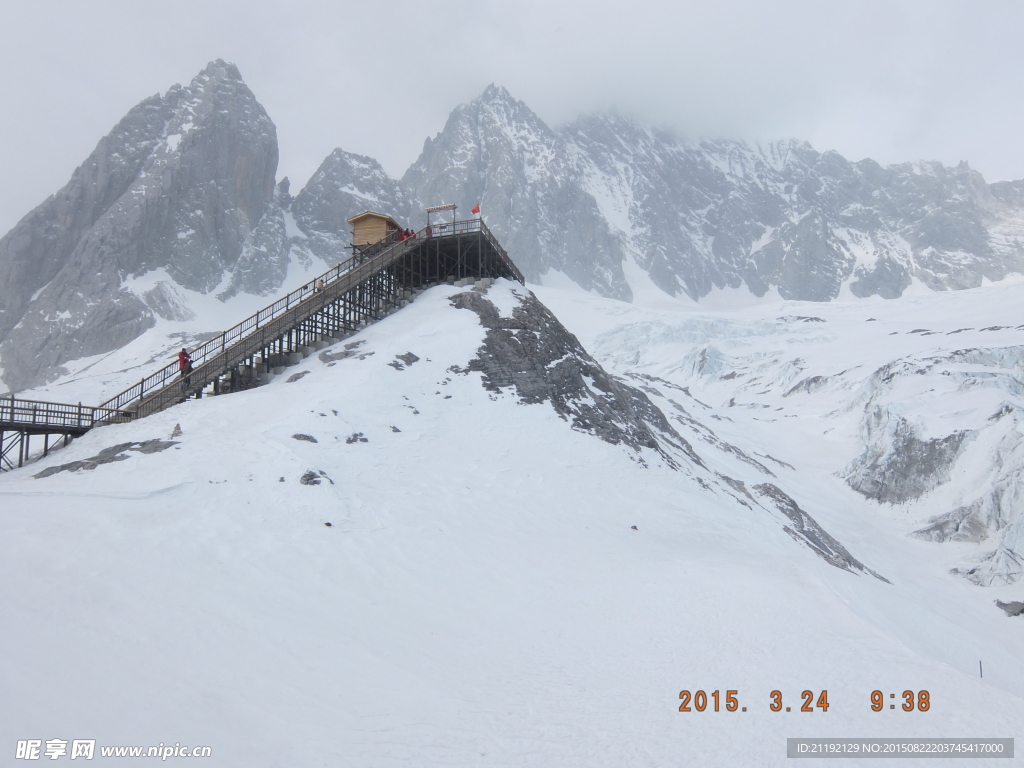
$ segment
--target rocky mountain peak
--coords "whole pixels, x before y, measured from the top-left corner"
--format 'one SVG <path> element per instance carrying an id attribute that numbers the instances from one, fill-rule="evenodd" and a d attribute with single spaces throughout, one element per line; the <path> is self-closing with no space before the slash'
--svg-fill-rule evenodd
<path id="1" fill-rule="evenodd" d="M 503 86 L 497 85 L 491 82 L 479 96 L 470 103 L 518 105 L 523 103 L 514 98 L 508 90 Z"/>
<path id="2" fill-rule="evenodd" d="M 486 166 L 493 158 L 503 157 L 509 163 L 530 163 L 530 156 L 536 156 L 539 151 L 551 151 L 558 140 L 556 134 L 524 103 L 515 99 L 505 88 L 491 84 L 478 98 L 456 108 L 451 112 L 443 130 L 432 139 L 428 139 L 419 160 L 410 167 L 403 179 L 407 186 L 417 187 L 426 176 L 441 170 L 469 169 L 478 170 L 482 165 Z"/>
<path id="3" fill-rule="evenodd" d="M 410 197 L 399 182 L 391 179 L 377 161 L 368 157 L 335 149 L 323 162 L 294 200 L 292 211 L 298 224 L 307 232 L 327 233 L 347 241 L 349 228 L 346 219 L 363 210 L 372 210 L 390 215 L 403 222 L 410 215 L 412 204 Z"/>
<path id="4" fill-rule="evenodd" d="M 153 325 L 157 316 L 178 319 L 188 316 L 176 287 L 207 294 L 220 286 L 224 297 L 241 291 L 263 293 L 279 287 L 286 270 L 287 250 L 282 214 L 273 199 L 278 152 L 275 126 L 232 64 L 218 60 L 211 63 L 185 87 L 176 86 L 135 106 L 100 143 L 63 189 L 26 216 L 0 243 L 0 350 L 6 383 L 15 390 L 57 375 L 62 362 L 118 348 Z M 159 272 L 169 279 L 146 278 Z M 140 278 L 146 287 L 133 288 Z"/>
<path id="5" fill-rule="evenodd" d="M 466 112 L 482 116 L 486 115 L 498 120 L 507 124 L 524 123 L 535 124 L 543 124 L 539 117 L 522 101 L 518 100 L 505 88 L 492 83 L 477 97 L 462 108 Z M 458 107 L 453 113 L 459 111 Z"/>
<path id="6" fill-rule="evenodd" d="M 236 65 L 218 58 L 208 63 L 195 77 L 192 81 L 193 87 L 199 82 L 233 82 L 247 88 L 239 71 Z"/>

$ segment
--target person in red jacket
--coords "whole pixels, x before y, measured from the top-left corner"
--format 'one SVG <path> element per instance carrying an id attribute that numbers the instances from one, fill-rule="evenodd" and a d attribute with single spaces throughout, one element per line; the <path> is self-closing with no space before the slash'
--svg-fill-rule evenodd
<path id="1" fill-rule="evenodd" d="M 184 347 L 178 354 L 178 362 L 180 374 L 183 381 L 182 387 L 184 388 L 190 385 L 190 374 L 192 371 L 192 362 L 190 356 Z"/>

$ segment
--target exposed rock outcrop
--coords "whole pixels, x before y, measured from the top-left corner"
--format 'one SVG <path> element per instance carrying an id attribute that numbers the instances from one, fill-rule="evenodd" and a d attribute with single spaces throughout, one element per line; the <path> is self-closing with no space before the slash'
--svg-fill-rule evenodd
<path id="1" fill-rule="evenodd" d="M 759 508 L 774 516 L 793 539 L 804 545 L 830 565 L 857 574 L 864 574 L 888 581 L 856 559 L 788 495 L 773 483 L 754 483 L 752 495 L 745 482 L 712 469 L 709 464 L 676 429 L 647 394 L 664 399 L 676 410 L 675 421 L 709 447 L 709 453 L 722 455 L 765 477 L 776 477 L 768 468 L 717 436 L 673 400 L 667 398 L 651 384 L 677 389 L 690 398 L 688 390 L 651 376 L 634 375 L 630 378 L 643 382 L 638 388 L 608 374 L 532 293 L 513 288 L 516 304 L 500 309 L 484 295 L 473 291 L 458 293 L 451 298 L 453 306 L 474 311 L 486 330 L 484 342 L 468 365 L 450 367 L 450 373 L 481 372 L 483 386 L 494 393 L 512 392 L 522 404 L 548 404 L 575 429 L 613 444 L 627 446 L 642 457 L 644 448 L 657 452 L 670 467 L 690 474 L 703 491 L 723 494 L 752 509 Z"/>
<path id="2" fill-rule="evenodd" d="M 888 503 L 901 503 L 915 499 L 949 480 L 951 470 L 965 441 L 972 435 L 967 431 L 958 431 L 940 438 L 921 439 L 909 422 L 899 416 L 878 410 L 869 418 L 876 423 L 868 428 L 884 435 L 870 441 L 864 452 L 847 470 L 846 479 L 851 488 L 869 498 Z"/>
<path id="3" fill-rule="evenodd" d="M 46 468 L 33 476 L 37 479 L 45 478 L 64 471 L 75 472 L 81 470 L 94 470 L 99 466 L 129 459 L 128 451 L 138 452 L 144 454 L 158 453 L 178 444 L 176 440 L 166 441 L 158 438 L 145 441 L 120 443 L 101 450 L 97 455 L 81 460 Z"/>
<path id="4" fill-rule="evenodd" d="M 882 503 L 907 505 L 911 510 L 918 499 L 929 514 L 909 534 L 929 541 L 974 543 L 985 547 L 952 571 L 983 587 L 1012 584 L 1024 577 L 1024 393 L 1020 372 L 1024 367 L 1024 347 L 1016 346 L 962 349 L 939 355 L 897 359 L 876 370 L 865 384 L 863 450 L 841 473 L 853 490 Z M 925 436 L 925 429 L 957 419 L 962 427 L 937 436 Z M 937 420 L 932 405 L 940 402 L 945 418 Z M 1001 404 L 992 411 L 992 396 Z"/>
<path id="5" fill-rule="evenodd" d="M 770 502 L 775 508 L 789 519 L 790 524 L 784 528 L 793 538 L 805 544 L 823 559 L 836 567 L 853 572 L 869 574 L 889 584 L 887 579 L 865 566 L 848 552 L 842 544 L 829 534 L 789 496 L 772 483 L 764 483 L 753 486 L 754 492 L 760 497 Z"/>
<path id="6" fill-rule="evenodd" d="M 462 292 L 452 297 L 452 305 L 476 312 L 487 331 L 483 346 L 464 369 L 452 368 L 453 372 L 480 371 L 483 375 L 484 387 L 496 393 L 510 388 L 524 405 L 549 402 L 556 412 L 576 429 L 596 436 L 612 444 L 624 444 L 639 452 L 643 447 L 657 451 L 673 466 L 677 465 L 677 451 L 702 468 L 705 464 L 643 392 L 611 377 L 583 348 L 578 341 L 532 293 L 518 294 L 519 304 L 513 308 L 511 316 L 503 316 L 485 296 L 474 292 Z"/>

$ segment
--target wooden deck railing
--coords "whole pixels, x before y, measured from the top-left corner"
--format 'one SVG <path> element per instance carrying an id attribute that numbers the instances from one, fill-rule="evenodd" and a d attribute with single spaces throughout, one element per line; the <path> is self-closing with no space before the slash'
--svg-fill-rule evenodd
<path id="1" fill-rule="evenodd" d="M 110 408 L 50 402 L 20 399 L 11 394 L 8 398 L 0 398 L 0 430 L 27 430 L 52 428 L 56 431 L 86 431 L 99 422 L 114 423 L 131 420 L 131 414 L 120 412 Z"/>

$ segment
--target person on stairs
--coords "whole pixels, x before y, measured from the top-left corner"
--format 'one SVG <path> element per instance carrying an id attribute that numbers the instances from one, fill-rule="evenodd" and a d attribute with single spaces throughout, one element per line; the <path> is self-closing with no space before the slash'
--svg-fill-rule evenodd
<path id="1" fill-rule="evenodd" d="M 179 370 L 182 380 L 182 388 L 183 390 L 190 385 L 190 375 L 192 371 L 192 362 L 189 354 L 184 347 L 178 354 L 178 360 Z"/>

